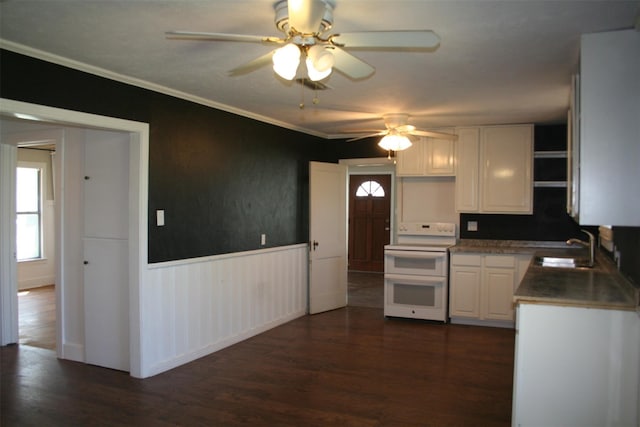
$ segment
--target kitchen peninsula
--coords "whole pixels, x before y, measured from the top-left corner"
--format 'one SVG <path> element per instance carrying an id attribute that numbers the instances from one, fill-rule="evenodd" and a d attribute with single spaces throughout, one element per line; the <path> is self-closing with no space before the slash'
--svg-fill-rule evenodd
<path id="1" fill-rule="evenodd" d="M 638 391 L 640 383 L 640 368 L 637 363 L 640 353 L 640 318 L 638 311 L 638 290 L 623 278 L 609 259 L 600 254 L 594 269 L 573 269 L 538 266 L 533 260 L 514 295 L 516 310 L 516 340 L 512 423 L 519 426 L 536 425 L 605 425 L 638 426 Z M 548 250 L 541 250 L 536 256 L 549 254 Z"/>
<path id="2" fill-rule="evenodd" d="M 548 257 L 586 256 L 586 250 L 569 247 L 563 242 L 547 242 L 504 240 L 462 239 L 451 251 L 450 315 L 452 323 L 464 323 L 491 326 L 511 326 L 515 319 L 516 335 L 512 426 L 562 425 L 599 426 L 605 425 L 637 426 L 639 421 L 640 355 L 640 314 L 637 310 L 640 297 L 640 291 L 622 276 L 612 261 L 598 250 L 594 268 L 560 268 L 537 265 L 537 258 Z"/>

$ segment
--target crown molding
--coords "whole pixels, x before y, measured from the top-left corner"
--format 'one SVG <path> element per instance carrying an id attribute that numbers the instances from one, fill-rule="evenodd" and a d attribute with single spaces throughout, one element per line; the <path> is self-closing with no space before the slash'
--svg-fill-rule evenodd
<path id="1" fill-rule="evenodd" d="M 237 115 L 283 128 L 326 139 L 331 139 L 330 135 L 297 126 L 265 116 L 257 114 L 208 99 L 200 97 L 140 79 L 118 73 L 102 68 L 71 59 L 0 38 L 0 48 L 20 54 L 105 78 L 130 85 L 160 93 Z"/>

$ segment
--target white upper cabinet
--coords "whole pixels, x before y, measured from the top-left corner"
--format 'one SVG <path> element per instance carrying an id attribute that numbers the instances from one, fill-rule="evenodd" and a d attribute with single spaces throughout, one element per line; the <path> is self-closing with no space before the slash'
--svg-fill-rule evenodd
<path id="1" fill-rule="evenodd" d="M 640 226 L 640 192 L 637 187 L 640 177 L 640 32 L 631 30 L 582 35 L 581 43 L 579 109 L 579 122 L 579 138 L 573 141 L 572 154 L 578 156 L 577 162 L 579 170 L 572 170 L 572 176 L 579 179 L 575 184 L 574 213 L 581 225 L 599 225 Z"/>
<path id="2" fill-rule="evenodd" d="M 455 175 L 454 151 L 455 144 L 452 140 L 429 138 L 414 138 L 413 144 L 410 148 L 397 153 L 397 167 L 396 171 L 398 176 L 451 176 Z"/>
<path id="3" fill-rule="evenodd" d="M 456 206 L 457 211 L 463 212 L 531 214 L 533 209 L 533 125 L 520 125 L 492 126 L 458 129 L 459 137 L 457 147 Z"/>

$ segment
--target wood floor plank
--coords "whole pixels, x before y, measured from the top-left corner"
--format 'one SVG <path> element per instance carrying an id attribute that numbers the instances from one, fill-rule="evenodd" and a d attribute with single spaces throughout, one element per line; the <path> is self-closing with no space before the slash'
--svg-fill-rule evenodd
<path id="1" fill-rule="evenodd" d="M 26 346 L 1 347 L 1 425 L 6 426 L 31 425 L 115 425 L 328 426 L 442 426 L 506 426 L 510 424 L 514 338 L 514 330 L 456 325 L 398 319 L 385 319 L 380 308 L 348 307 L 326 313 L 300 318 L 250 339 L 152 378 L 137 380 L 121 372 L 74 362 L 57 360 L 53 352 Z"/>
<path id="2" fill-rule="evenodd" d="M 381 275 L 350 275 L 350 302 L 347 308 L 298 319 L 196 361 L 148 379 L 137 380 L 122 372 L 58 359 L 47 347 L 55 349 L 55 302 L 53 288 L 32 293 L 22 300 L 21 327 L 21 345 L 0 348 L 0 426 L 130 425 L 169 426 L 179 425 L 236 426 L 431 426 L 510 426 L 514 338 L 514 330 L 443 324 L 436 322 L 386 318 L 382 314 Z"/>

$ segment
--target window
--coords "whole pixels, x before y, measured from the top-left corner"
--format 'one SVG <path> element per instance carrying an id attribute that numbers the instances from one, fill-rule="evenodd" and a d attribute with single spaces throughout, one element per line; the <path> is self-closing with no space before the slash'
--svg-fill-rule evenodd
<path id="1" fill-rule="evenodd" d="M 42 222 L 41 183 L 42 169 L 35 167 L 18 167 L 16 179 L 17 188 L 16 207 L 17 216 L 16 223 L 17 251 L 16 255 L 18 261 L 21 261 L 42 258 Z"/>
<path id="2" fill-rule="evenodd" d="M 356 197 L 366 197 L 370 196 L 377 197 L 384 197 L 385 193 L 383 188 L 378 182 L 374 181 L 366 181 L 360 185 L 356 191 Z"/>

